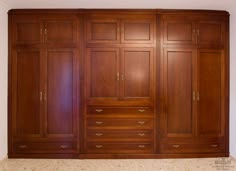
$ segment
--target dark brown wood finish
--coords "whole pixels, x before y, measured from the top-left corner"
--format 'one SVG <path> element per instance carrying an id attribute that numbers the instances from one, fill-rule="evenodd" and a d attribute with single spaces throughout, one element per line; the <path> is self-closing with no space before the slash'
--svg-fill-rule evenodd
<path id="1" fill-rule="evenodd" d="M 18 10 L 9 11 L 9 90 L 8 94 L 9 132 L 9 158 L 163 158 L 208 157 L 221 157 L 229 155 L 229 136 L 228 132 L 229 118 L 229 14 L 224 11 L 194 10 L 121 10 L 116 9 L 104 10 L 75 9 L 65 10 Z"/>

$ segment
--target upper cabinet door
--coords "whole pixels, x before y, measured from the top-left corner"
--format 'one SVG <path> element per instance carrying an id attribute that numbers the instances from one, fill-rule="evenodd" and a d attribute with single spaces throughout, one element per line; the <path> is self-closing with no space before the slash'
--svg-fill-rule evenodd
<path id="1" fill-rule="evenodd" d="M 224 136 L 225 126 L 225 96 L 224 91 L 225 93 L 225 72 L 224 63 L 225 65 L 224 56 L 224 51 L 218 50 L 199 50 L 198 55 L 198 77 L 199 81 L 198 110 L 198 118 L 199 120 L 198 129 L 200 136 Z"/>
<path id="2" fill-rule="evenodd" d="M 13 99 L 12 103 L 13 109 L 12 107 L 14 126 L 14 135 L 18 137 L 24 136 L 25 137 L 38 137 L 42 136 L 42 114 L 41 105 L 43 104 L 42 93 L 42 85 L 41 78 L 43 74 L 41 72 L 42 56 L 40 49 L 16 49 L 13 54 L 12 67 L 12 81 L 13 79 L 12 85 L 14 85 L 13 90 Z"/>
<path id="3" fill-rule="evenodd" d="M 164 43 L 169 44 L 195 44 L 196 42 L 196 31 L 194 22 L 190 20 L 165 20 L 164 23 Z"/>
<path id="4" fill-rule="evenodd" d="M 154 77 L 154 58 L 153 49 L 151 48 L 124 48 L 123 50 L 122 48 L 121 61 L 121 73 L 120 77 L 122 86 L 121 93 L 122 93 L 122 97 L 126 99 L 145 99 L 150 100 L 153 96 L 154 83 L 153 85 Z"/>
<path id="5" fill-rule="evenodd" d="M 162 125 L 166 137 L 193 137 L 195 134 L 195 127 L 196 114 L 195 110 L 196 106 L 196 101 L 195 96 L 196 92 L 194 92 L 196 88 L 196 74 L 194 66 L 196 59 L 196 50 L 192 49 L 170 48 L 165 48 L 164 51 L 164 55 L 162 59 L 163 71 L 162 77 L 163 82 L 164 96 L 164 115 L 162 115 L 163 122 Z"/>
<path id="6" fill-rule="evenodd" d="M 86 29 L 85 27 L 87 39 L 87 43 L 120 43 L 120 34 L 119 27 L 120 29 L 120 24 L 119 20 L 115 19 L 88 19 L 86 22 Z"/>
<path id="7" fill-rule="evenodd" d="M 145 19 L 139 19 L 141 20 L 135 19 L 137 20 L 122 20 L 121 25 L 121 42 L 124 43 L 154 43 L 154 30 L 155 20 L 148 19 L 144 20 Z"/>
<path id="8" fill-rule="evenodd" d="M 207 44 L 220 45 L 224 44 L 225 34 L 225 26 L 224 22 L 216 21 L 202 21 L 198 23 L 198 27 L 197 34 L 198 34 L 197 38 L 198 44 Z"/>
<path id="9" fill-rule="evenodd" d="M 46 93 L 44 96 L 44 98 L 46 105 L 46 109 L 45 113 L 46 115 L 46 119 L 45 123 L 47 136 L 56 137 L 71 137 L 75 135 L 76 111 L 76 103 L 75 99 L 77 98 L 76 85 L 76 54 L 75 49 L 59 48 L 53 48 L 51 49 L 47 49 L 47 53 L 45 65 L 47 74 L 45 75 L 46 79 L 45 83 L 46 85 L 45 89 Z"/>
<path id="10" fill-rule="evenodd" d="M 58 20 L 54 19 L 56 20 L 48 20 L 45 22 L 44 35 L 44 39 L 45 43 L 75 43 L 77 39 L 76 21 L 69 19 Z"/>
<path id="11" fill-rule="evenodd" d="M 87 49 L 86 66 L 86 70 L 85 72 L 87 80 L 86 85 L 87 93 L 87 97 L 91 98 L 95 98 L 116 99 L 119 95 L 119 62 L 119 50 L 116 48 L 90 48 L 92 49 Z"/>
<path id="12" fill-rule="evenodd" d="M 32 17 L 26 16 L 13 16 L 12 22 L 13 20 L 13 25 L 12 29 L 13 29 L 12 33 L 14 43 L 22 44 L 26 44 L 41 43 L 43 40 L 43 23 L 39 21 L 38 17 L 36 16 L 30 16 Z"/>

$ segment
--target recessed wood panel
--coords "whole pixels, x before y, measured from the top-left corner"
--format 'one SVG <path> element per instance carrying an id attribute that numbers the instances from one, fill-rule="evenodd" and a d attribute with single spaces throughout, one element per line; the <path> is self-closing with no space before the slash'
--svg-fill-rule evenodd
<path id="1" fill-rule="evenodd" d="M 165 49 L 164 60 L 165 60 L 164 65 L 165 68 L 164 73 L 165 74 L 164 79 L 165 81 L 164 85 L 166 93 L 166 104 L 167 108 L 166 115 L 166 133 L 170 136 L 189 136 L 193 134 L 193 108 L 192 104 L 193 82 L 192 84 L 193 78 L 193 70 L 194 50 L 184 49 Z"/>
<path id="2" fill-rule="evenodd" d="M 40 126 L 41 122 L 40 105 L 40 50 L 20 50 L 16 52 L 17 70 L 17 80 L 16 84 L 17 88 L 16 95 L 17 96 L 16 100 L 17 104 L 16 113 L 16 134 L 20 136 L 31 136 L 40 135 L 41 131 L 40 132 L 41 127 Z"/>
<path id="3" fill-rule="evenodd" d="M 47 104 L 47 134 L 73 134 L 73 118 L 73 103 L 73 94 L 75 93 L 73 87 L 73 65 L 74 51 L 71 49 L 49 49 L 47 52 L 47 100 L 46 98 Z"/>
<path id="4" fill-rule="evenodd" d="M 87 39 L 88 43 L 118 43 L 120 40 L 119 25 L 119 21 L 114 19 L 94 19 L 92 20 L 88 20 L 86 26 L 87 35 Z"/>
<path id="5" fill-rule="evenodd" d="M 153 72 L 152 68 L 153 62 L 153 54 L 152 49 L 138 48 L 125 48 L 127 49 L 123 49 L 122 56 L 123 73 L 122 74 L 121 79 L 124 85 L 124 96 L 125 98 L 132 97 L 130 98 L 139 97 L 150 97 L 151 95 L 152 77 Z"/>
<path id="6" fill-rule="evenodd" d="M 203 44 L 222 44 L 224 40 L 224 23 L 222 22 L 218 22 L 210 21 L 208 22 L 201 22 L 198 24 L 199 30 L 198 43 Z"/>
<path id="7" fill-rule="evenodd" d="M 100 49 L 91 49 L 90 53 L 89 54 L 89 72 L 88 72 L 90 79 L 90 97 L 101 97 L 105 98 L 110 97 L 117 97 L 118 95 L 119 73 L 118 69 L 119 63 L 119 58 L 117 49 L 102 48 Z"/>
<path id="8" fill-rule="evenodd" d="M 153 43 L 153 36 L 154 25 L 154 21 L 144 20 L 140 20 L 136 19 L 138 20 L 127 20 L 123 21 L 121 25 L 122 33 L 122 43 Z"/>
<path id="9" fill-rule="evenodd" d="M 45 28 L 47 30 L 44 30 L 45 38 L 45 42 L 63 43 L 74 43 L 76 40 L 75 24 L 74 21 L 66 20 L 52 20 L 50 21 L 46 21 Z"/>
<path id="10" fill-rule="evenodd" d="M 224 108 L 223 107 L 223 101 L 224 95 L 222 94 L 223 86 L 223 59 L 222 52 L 217 50 L 200 50 L 198 57 L 199 73 L 199 105 L 198 109 L 199 125 L 199 131 L 200 135 L 211 136 L 211 135 L 215 136 L 219 135 L 223 133 L 224 126 L 223 115 Z"/>
<path id="11" fill-rule="evenodd" d="M 191 44 L 195 43 L 195 38 L 196 30 L 194 30 L 194 24 L 192 21 L 184 20 L 171 20 L 169 21 L 165 21 L 164 24 L 164 43 L 184 44 Z"/>

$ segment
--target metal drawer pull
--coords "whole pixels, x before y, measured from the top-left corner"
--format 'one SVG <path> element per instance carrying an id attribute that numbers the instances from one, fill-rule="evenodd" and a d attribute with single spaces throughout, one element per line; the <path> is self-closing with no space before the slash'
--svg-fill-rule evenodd
<path id="1" fill-rule="evenodd" d="M 25 145 L 21 145 L 18 147 L 23 149 L 28 147 Z"/>
<path id="2" fill-rule="evenodd" d="M 96 121 L 96 124 L 100 125 L 104 123 L 100 121 Z"/>
<path id="3" fill-rule="evenodd" d="M 69 147 L 66 145 L 61 145 L 60 147 L 64 149 Z"/>
<path id="4" fill-rule="evenodd" d="M 215 148 L 219 146 L 216 144 L 213 144 L 210 146 Z"/>
<path id="5" fill-rule="evenodd" d="M 97 109 L 94 111 L 98 112 L 102 112 L 104 110 L 100 109 Z"/>
<path id="6" fill-rule="evenodd" d="M 181 145 L 172 145 L 172 147 L 177 148 L 181 147 L 179 146 Z"/>
<path id="7" fill-rule="evenodd" d="M 142 121 L 139 121 L 138 124 L 144 124 L 146 122 Z"/>
<path id="8" fill-rule="evenodd" d="M 144 148 L 146 146 L 144 145 L 138 145 L 139 148 Z"/>
<path id="9" fill-rule="evenodd" d="M 139 136 L 144 136 L 146 134 L 142 133 L 138 133 Z"/>
<path id="10" fill-rule="evenodd" d="M 96 145 L 96 148 L 102 148 L 104 146 L 100 145 Z"/>
<path id="11" fill-rule="evenodd" d="M 96 136 L 102 136 L 104 134 L 100 133 L 96 133 Z"/>
<path id="12" fill-rule="evenodd" d="M 146 112 L 144 111 L 146 110 L 142 109 L 137 110 L 140 112 Z"/>

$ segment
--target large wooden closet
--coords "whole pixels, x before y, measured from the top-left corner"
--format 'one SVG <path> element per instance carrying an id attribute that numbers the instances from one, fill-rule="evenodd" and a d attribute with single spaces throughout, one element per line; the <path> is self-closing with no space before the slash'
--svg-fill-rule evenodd
<path id="1" fill-rule="evenodd" d="M 164 10 L 75 10 L 10 10 L 9 15 L 9 90 L 8 94 L 9 104 L 9 158 L 28 158 L 159 158 L 182 157 L 220 157 L 229 155 L 229 64 L 229 14 L 224 11 Z"/>

